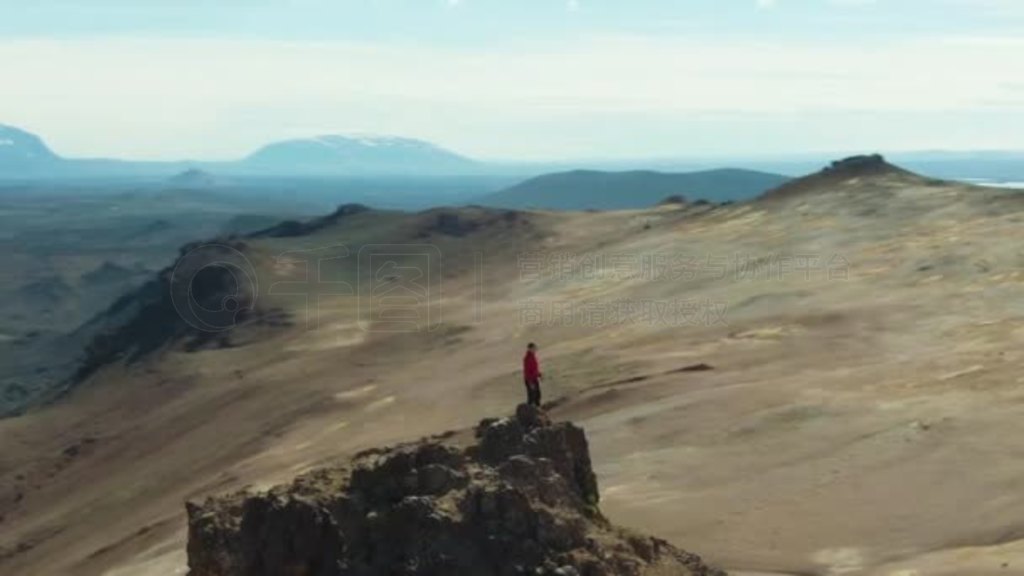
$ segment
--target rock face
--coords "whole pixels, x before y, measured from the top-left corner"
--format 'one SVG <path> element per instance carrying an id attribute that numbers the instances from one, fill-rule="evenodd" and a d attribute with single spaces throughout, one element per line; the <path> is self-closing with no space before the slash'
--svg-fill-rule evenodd
<path id="1" fill-rule="evenodd" d="M 208 500 L 202 505 L 188 504 L 190 576 L 475 576 L 550 575 L 573 576 L 682 576 L 725 575 L 705 565 L 699 557 L 674 548 L 666 542 L 614 527 L 599 513 L 597 484 L 584 431 L 570 423 L 551 423 L 542 411 L 520 405 L 515 418 L 483 421 L 475 430 L 475 441 L 465 448 L 441 439 L 361 454 L 349 468 L 322 469 L 299 478 L 292 484 L 261 494 L 242 493 Z"/>
<path id="2" fill-rule="evenodd" d="M 863 155 L 853 156 L 834 161 L 822 171 L 827 172 L 847 172 L 857 174 L 868 174 L 878 172 L 887 172 L 896 168 L 888 163 L 882 155 L 878 154 L 871 154 L 869 155 Z"/>
<path id="3" fill-rule="evenodd" d="M 183 246 L 176 262 L 158 273 L 157 278 L 124 296 L 80 329 L 77 337 L 86 340 L 84 355 L 70 385 L 77 384 L 101 367 L 119 360 L 134 361 L 178 339 L 186 340 L 186 350 L 196 350 L 213 345 L 226 347 L 231 329 L 245 322 L 261 319 L 261 314 L 254 303 L 256 271 L 246 255 L 248 245 L 236 239 L 222 239 L 207 243 L 199 242 Z"/>

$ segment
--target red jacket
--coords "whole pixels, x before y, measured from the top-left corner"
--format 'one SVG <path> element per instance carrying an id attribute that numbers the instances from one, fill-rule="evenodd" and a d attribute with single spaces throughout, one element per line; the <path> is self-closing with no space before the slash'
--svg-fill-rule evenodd
<path id="1" fill-rule="evenodd" d="M 541 373 L 539 367 L 539 363 L 535 354 L 532 350 L 527 352 L 523 360 L 523 366 L 524 378 L 531 381 L 536 380 L 541 378 Z"/>

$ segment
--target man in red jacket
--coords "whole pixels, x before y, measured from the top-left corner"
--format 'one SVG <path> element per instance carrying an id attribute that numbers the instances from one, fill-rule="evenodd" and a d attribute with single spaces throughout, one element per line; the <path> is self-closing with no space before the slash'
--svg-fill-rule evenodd
<path id="1" fill-rule="evenodd" d="M 524 380 L 527 391 L 528 400 L 528 404 L 540 407 L 541 403 L 541 393 L 540 384 L 542 376 L 536 354 L 537 346 L 532 342 L 528 344 L 526 353 L 523 359 L 523 366 Z"/>

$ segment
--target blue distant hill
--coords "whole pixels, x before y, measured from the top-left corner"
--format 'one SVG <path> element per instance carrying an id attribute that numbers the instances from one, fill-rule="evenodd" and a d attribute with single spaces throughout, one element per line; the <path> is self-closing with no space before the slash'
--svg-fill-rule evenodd
<path id="1" fill-rule="evenodd" d="M 43 174 L 61 164 L 61 159 L 48 148 L 41 138 L 35 135 L 17 128 L 0 124 L 0 174 L 11 173 L 27 175 Z"/>
<path id="2" fill-rule="evenodd" d="M 570 171 L 539 176 L 482 198 L 479 202 L 484 205 L 520 209 L 580 210 L 595 209 L 608 210 L 650 207 L 670 197 L 679 196 L 688 201 L 703 200 L 719 202 L 751 199 L 790 180 L 786 175 L 738 169 L 718 169 L 685 173 L 670 173 L 647 171 L 612 172 L 592 171 Z"/>
<path id="3" fill-rule="evenodd" d="M 486 172 L 485 165 L 425 141 L 391 136 L 345 135 L 328 135 L 271 143 L 242 160 L 226 162 L 137 162 L 112 159 L 67 159 L 53 152 L 38 136 L 10 126 L 0 125 L 0 177 L 12 178 L 137 177 L 152 177 L 169 178 L 182 173 L 200 171 L 212 174 L 262 176 L 325 176 L 474 175 Z"/>
<path id="4" fill-rule="evenodd" d="M 222 183 L 234 177 L 269 178 L 338 178 L 495 176 L 525 178 L 546 174 L 485 199 L 494 205 L 579 209 L 581 194 L 593 197 L 583 205 L 596 208 L 629 207 L 657 202 L 665 196 L 676 195 L 715 201 L 746 199 L 782 182 L 782 174 L 797 176 L 817 169 L 828 157 L 783 155 L 773 159 L 689 160 L 685 158 L 588 162 L 596 170 L 563 172 L 579 164 L 556 160 L 545 162 L 483 162 L 423 140 L 396 136 L 355 134 L 318 136 L 273 142 L 236 161 L 137 161 L 97 158 L 66 158 L 50 149 L 41 137 L 13 126 L 0 124 L 0 180 L 8 181 L 133 179 L 164 183 L 178 175 L 203 173 Z M 925 151 L 890 154 L 896 162 L 927 176 L 971 181 L 1024 182 L 1024 152 L 1002 151 Z M 712 168 L 718 165 L 742 166 L 747 169 L 690 170 Z"/>
<path id="5" fill-rule="evenodd" d="M 312 138 L 292 140 L 270 144 L 257 151 L 239 164 L 247 171 L 281 174 L 351 174 L 355 173 L 372 174 L 416 173 L 421 174 L 449 174 L 474 173 L 480 171 L 480 165 L 474 161 L 425 141 L 391 136 L 359 136 L 326 135 Z"/>

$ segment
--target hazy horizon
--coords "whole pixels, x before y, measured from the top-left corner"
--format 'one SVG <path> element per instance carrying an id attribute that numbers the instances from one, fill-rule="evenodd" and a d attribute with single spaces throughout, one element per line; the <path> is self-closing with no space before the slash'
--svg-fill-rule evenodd
<path id="1" fill-rule="evenodd" d="M 529 0 L 513 5 L 492 0 L 264 2 L 253 8 L 238 2 L 156 1 L 142 6 L 103 0 L 82 8 L 59 0 L 42 0 L 10 12 L 0 25 L 0 59 L 6 88 L 0 93 L 1 122 L 37 133 L 59 154 L 70 157 L 112 157 L 137 160 L 237 160 L 269 142 L 328 133 L 368 132 L 421 138 L 476 159 L 526 162 L 833 154 L 859 151 L 1024 150 L 1024 86 L 1011 73 L 1024 54 L 1024 4 L 1010 0 L 813 0 L 738 0 L 734 2 L 643 0 L 627 5 L 596 1 Z"/>
<path id="2" fill-rule="evenodd" d="M 647 164 L 652 170 L 667 169 L 661 164 L 691 164 L 694 170 L 735 167 L 740 168 L 746 163 L 789 163 L 822 162 L 856 155 L 879 153 L 904 159 L 925 160 L 948 158 L 968 158 L 973 156 L 1006 154 L 1016 156 L 1024 154 L 1024 149 L 918 149 L 896 150 L 876 147 L 860 149 L 805 151 L 800 150 L 742 154 L 702 154 L 646 156 L 619 156 L 615 157 L 589 156 L 537 158 L 495 158 L 479 156 L 472 151 L 451 149 L 442 142 L 427 141 L 444 149 L 470 159 L 497 166 L 506 165 L 510 166 L 523 165 L 577 166 L 582 169 L 612 169 L 619 164 L 624 169 L 638 169 Z M 17 124 L 0 122 L 0 128 L 6 127 L 27 132 L 39 137 L 57 155 L 67 160 L 97 160 L 104 159 L 134 162 L 196 163 L 200 164 L 241 161 L 259 150 L 264 146 L 282 141 L 254 143 L 249 151 L 234 157 L 206 158 L 194 155 L 179 157 L 157 158 L 146 158 L 103 156 L 95 154 L 71 155 L 52 147 L 47 136 Z M 355 132 L 324 134 L 295 137 L 313 139 L 324 136 L 367 137 L 391 137 L 416 138 L 403 134 L 374 134 Z"/>

